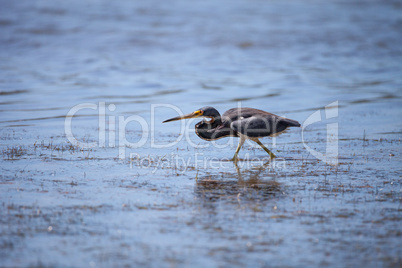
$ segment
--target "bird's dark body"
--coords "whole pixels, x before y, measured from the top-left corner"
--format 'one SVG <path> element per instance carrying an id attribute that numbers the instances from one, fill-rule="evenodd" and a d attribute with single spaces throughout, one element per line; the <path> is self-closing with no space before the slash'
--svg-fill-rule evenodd
<path id="1" fill-rule="evenodd" d="M 270 155 L 271 159 L 277 157 L 273 153 L 260 142 L 258 138 L 269 136 L 275 136 L 283 132 L 289 127 L 299 127 L 300 125 L 297 121 L 278 116 L 261 110 L 250 108 L 233 108 L 227 111 L 221 116 L 220 114 L 215 108 L 207 106 L 199 109 L 192 113 L 172 118 L 164 121 L 164 123 L 179 120 L 200 117 L 208 118 L 211 120 L 204 120 L 196 124 L 195 129 L 196 134 L 201 138 L 209 141 L 231 136 L 240 138 L 238 147 L 232 160 L 237 162 L 237 155 L 246 139 L 250 139 L 258 144 Z"/>
<path id="2" fill-rule="evenodd" d="M 250 108 L 233 108 L 227 111 L 221 116 L 217 110 L 211 107 L 201 108 L 207 111 L 206 117 L 208 117 L 212 120 L 208 121 L 204 120 L 195 125 L 195 130 L 197 135 L 204 140 L 216 140 L 225 137 L 229 137 L 231 136 L 238 137 L 242 134 L 250 138 L 259 138 L 269 136 L 274 136 L 283 132 L 289 127 L 299 127 L 300 125 L 297 121 L 278 116 L 261 110 Z"/>

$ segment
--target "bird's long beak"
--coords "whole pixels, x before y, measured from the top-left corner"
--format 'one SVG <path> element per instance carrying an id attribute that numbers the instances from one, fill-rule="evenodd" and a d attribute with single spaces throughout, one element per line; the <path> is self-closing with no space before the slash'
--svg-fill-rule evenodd
<path id="1" fill-rule="evenodd" d="M 193 118 L 198 117 L 203 115 L 203 111 L 199 110 L 198 110 L 194 112 L 186 115 L 176 117 L 163 121 L 162 123 L 170 122 L 179 120 Z"/>

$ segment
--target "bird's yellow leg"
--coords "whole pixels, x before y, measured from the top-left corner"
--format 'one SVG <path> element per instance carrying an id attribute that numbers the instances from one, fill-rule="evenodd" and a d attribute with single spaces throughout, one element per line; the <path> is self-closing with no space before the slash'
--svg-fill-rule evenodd
<path id="1" fill-rule="evenodd" d="M 232 159 L 232 161 L 237 161 L 237 156 L 240 150 L 246 139 L 242 134 L 240 137 L 240 140 L 238 146 L 234 155 Z"/>
<path id="2" fill-rule="evenodd" d="M 255 142 L 263 148 L 264 150 L 265 151 L 269 154 L 271 159 L 275 158 L 276 156 L 267 148 L 258 140 L 260 139 L 253 139 L 254 143 Z"/>

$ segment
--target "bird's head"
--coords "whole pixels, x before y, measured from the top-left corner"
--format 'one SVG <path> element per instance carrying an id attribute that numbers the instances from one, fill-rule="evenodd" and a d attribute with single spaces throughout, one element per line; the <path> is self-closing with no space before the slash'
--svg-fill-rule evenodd
<path id="1" fill-rule="evenodd" d="M 210 123 L 212 123 L 219 118 L 220 118 L 220 114 L 219 113 L 215 108 L 208 106 L 204 107 L 203 107 L 189 114 L 176 117 L 163 121 L 163 123 L 180 120 L 185 119 L 195 118 L 200 117 L 206 117 L 211 119 Z"/>

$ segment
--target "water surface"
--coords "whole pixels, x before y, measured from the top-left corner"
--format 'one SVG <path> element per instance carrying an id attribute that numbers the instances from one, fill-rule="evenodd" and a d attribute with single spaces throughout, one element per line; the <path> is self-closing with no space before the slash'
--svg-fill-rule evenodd
<path id="1" fill-rule="evenodd" d="M 206 1 L 197 4 L 184 1 L 67 1 L 0 1 L 0 129 L 2 157 L 0 161 L 1 176 L 0 264 L 7 267 L 24 266 L 108 267 L 113 266 L 340 266 L 401 266 L 401 203 L 401 161 L 402 33 L 402 4 L 398 1 L 298 1 Z M 197 119 L 187 123 L 184 139 L 169 148 L 153 148 L 151 137 L 156 145 L 168 144 L 180 137 L 180 123 L 161 124 L 163 120 L 178 115 L 172 109 L 154 106 L 160 104 L 174 104 L 184 112 L 190 112 L 209 104 L 222 112 L 239 105 L 261 109 L 303 122 L 316 111 L 325 107 L 336 101 L 339 105 L 338 117 L 310 125 L 305 129 L 303 145 L 300 129 L 292 129 L 272 142 L 270 138 L 261 140 L 279 157 L 275 162 L 266 162 L 266 153 L 249 142 L 243 147 L 238 165 L 226 160 L 233 156 L 237 143 L 236 139 L 219 141 L 220 149 L 198 138 L 192 130 Z M 145 133 L 150 134 L 141 148 L 126 148 L 124 161 L 119 159 L 118 134 L 115 140 L 116 147 L 110 147 L 110 131 L 105 132 L 106 147 L 81 148 L 70 143 L 65 136 L 65 118 L 70 109 L 79 104 L 88 103 L 106 106 L 106 127 L 114 119 L 136 115 L 144 119 L 147 124 L 144 130 L 135 122 L 127 124 L 125 133 L 129 142 L 138 142 Z M 81 142 L 99 142 L 99 117 L 98 110 L 80 110 L 73 119 L 72 133 Z M 339 123 L 339 166 L 332 166 L 314 157 L 306 150 L 305 145 L 325 154 L 327 123 Z M 116 105 L 114 112 L 108 109 L 110 104 Z M 131 152 L 135 157 L 131 162 L 128 157 Z"/>

